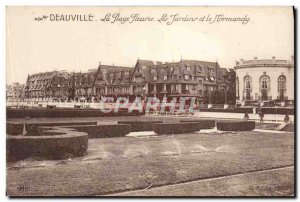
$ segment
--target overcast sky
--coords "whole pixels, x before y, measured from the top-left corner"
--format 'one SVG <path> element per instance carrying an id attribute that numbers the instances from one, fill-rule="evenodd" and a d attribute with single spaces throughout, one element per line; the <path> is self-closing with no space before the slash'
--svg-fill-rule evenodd
<path id="1" fill-rule="evenodd" d="M 290 59 L 294 51 L 293 46 L 294 42 L 293 17 L 292 7 L 243 7 L 200 8 L 152 7 L 111 8 L 107 7 L 76 7 L 64 8 L 50 7 L 46 8 L 36 7 L 8 7 L 7 12 L 7 79 L 6 83 L 18 82 L 25 83 L 28 74 L 56 70 L 80 71 L 84 72 L 92 68 L 97 68 L 99 62 L 108 65 L 134 66 L 137 58 L 151 60 L 171 62 L 177 61 L 181 58 L 217 62 L 223 67 L 231 68 L 235 65 L 235 61 L 242 58 L 251 59 L 255 57 L 268 59 L 274 56 L 279 59 Z M 239 22 L 222 22 L 210 24 L 205 22 L 176 22 L 171 25 L 157 22 L 139 22 L 120 24 L 119 22 L 113 23 L 100 21 L 107 13 L 119 13 L 123 17 L 138 13 L 144 16 L 151 16 L 158 20 L 165 13 L 169 15 L 178 13 L 182 17 L 188 15 L 194 17 L 210 16 L 214 17 L 217 14 L 222 14 L 226 17 L 250 17 L 250 21 L 246 25 Z M 34 18 L 45 14 L 92 14 L 98 21 L 88 22 L 55 22 L 47 20 L 42 22 L 35 21 Z"/>

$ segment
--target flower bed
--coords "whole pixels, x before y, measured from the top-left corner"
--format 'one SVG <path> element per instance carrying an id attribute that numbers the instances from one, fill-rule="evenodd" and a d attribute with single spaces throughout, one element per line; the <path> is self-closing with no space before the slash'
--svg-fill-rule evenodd
<path id="1" fill-rule="evenodd" d="M 44 129 L 39 128 L 42 126 L 62 126 L 79 125 L 97 125 L 97 122 L 95 121 L 89 121 L 85 122 L 53 122 L 35 123 L 26 123 L 26 130 L 27 134 L 26 135 L 34 136 L 38 136 L 44 134 L 40 131 Z"/>
<path id="2" fill-rule="evenodd" d="M 251 131 L 255 129 L 255 122 L 253 121 L 241 121 L 231 122 L 227 121 L 229 122 L 217 122 L 217 129 L 221 131 Z"/>
<path id="3" fill-rule="evenodd" d="M 200 130 L 199 123 L 195 122 L 197 123 L 162 123 L 154 124 L 153 127 L 155 133 L 160 134 L 175 134 L 192 133 Z"/>
<path id="4" fill-rule="evenodd" d="M 163 123 L 163 121 L 118 121 L 118 124 L 130 124 L 131 126 L 131 132 L 146 131 L 153 131 L 153 125 L 157 123 Z"/>
<path id="5" fill-rule="evenodd" d="M 50 130 L 44 129 L 45 133 L 48 133 L 40 136 L 17 136 L 7 135 L 6 142 L 6 147 L 7 161 L 15 161 L 27 158 L 31 156 L 37 156 L 48 159 L 59 159 L 72 157 L 83 156 L 87 150 L 88 144 L 88 134 L 84 133 L 77 132 L 70 129 L 66 129 L 55 127 Z"/>

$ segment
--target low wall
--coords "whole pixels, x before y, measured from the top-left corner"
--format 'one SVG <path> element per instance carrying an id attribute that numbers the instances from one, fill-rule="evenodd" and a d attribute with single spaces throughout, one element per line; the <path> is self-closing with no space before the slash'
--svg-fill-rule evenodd
<path id="1" fill-rule="evenodd" d="M 27 158 L 31 156 L 38 156 L 47 159 L 61 159 L 65 158 L 83 156 L 88 148 L 88 134 L 84 133 L 77 132 L 70 129 L 66 129 L 60 128 L 55 127 L 50 130 L 44 130 L 49 135 L 43 134 L 40 136 L 17 136 L 7 135 L 6 142 L 6 149 L 7 161 L 15 161 Z"/>
<path id="2" fill-rule="evenodd" d="M 102 138 L 119 137 L 123 137 L 130 133 L 131 129 L 131 125 L 127 124 L 113 124 L 109 125 L 81 125 L 71 126 L 67 126 L 67 128 L 71 128 L 77 131 L 87 133 L 89 138 Z"/>
<path id="3" fill-rule="evenodd" d="M 180 122 L 185 123 L 191 122 L 193 123 L 197 123 L 199 124 L 199 128 L 202 129 L 211 129 L 215 127 L 215 120 L 208 120 L 192 119 L 181 119 Z"/>
<path id="4" fill-rule="evenodd" d="M 157 123 L 163 123 L 163 121 L 152 121 L 148 120 L 150 121 L 118 121 L 118 124 L 130 124 L 131 126 L 131 132 L 146 131 L 153 131 L 153 125 Z"/>
<path id="5" fill-rule="evenodd" d="M 17 109 L 7 108 L 6 111 L 7 118 L 23 118 L 27 117 L 34 118 L 47 117 L 51 118 L 60 117 L 60 118 L 65 117 L 95 117 L 116 116 L 135 116 L 144 115 L 144 111 L 142 114 L 138 111 L 134 111 L 130 113 L 126 110 L 119 110 L 119 112 L 104 113 L 98 109 L 54 109 L 43 109 L 38 108 L 34 109 Z"/>
<path id="6" fill-rule="evenodd" d="M 221 131 L 251 131 L 255 129 L 255 122 L 253 121 L 237 121 L 233 122 L 227 121 L 223 122 L 217 122 L 217 129 Z"/>
<path id="7" fill-rule="evenodd" d="M 217 109 L 212 108 L 210 109 L 202 108 L 198 111 L 203 112 L 217 112 L 234 113 L 253 113 L 253 108 L 239 108 Z M 266 114 L 279 114 L 286 115 L 284 114 L 294 115 L 294 109 L 292 108 L 261 108 L 263 113 Z"/>
<path id="8" fill-rule="evenodd" d="M 162 123 L 154 124 L 153 127 L 155 133 L 160 134 L 177 134 L 192 133 L 200 130 L 199 123 L 195 122 L 196 123 L 191 123 L 191 122 L 189 123 Z"/>

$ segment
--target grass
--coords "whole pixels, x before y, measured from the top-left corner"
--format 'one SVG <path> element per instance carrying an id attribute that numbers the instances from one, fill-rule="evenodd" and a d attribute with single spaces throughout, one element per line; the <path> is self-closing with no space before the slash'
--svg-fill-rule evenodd
<path id="1" fill-rule="evenodd" d="M 100 195 L 153 187 L 221 176 L 280 167 L 294 165 L 294 134 L 277 134 L 254 132 L 239 132 L 235 134 L 222 134 L 218 135 L 200 134 L 189 134 L 165 136 L 131 137 L 100 139 L 90 139 L 88 151 L 86 156 L 62 162 L 58 161 L 34 161 L 29 163 L 45 163 L 44 167 L 8 169 L 7 174 L 7 194 L 11 196 L 77 196 Z M 110 118 L 97 118 L 96 121 L 116 121 Z M 269 195 L 275 194 L 270 190 Z M 293 186 L 288 188 L 293 191 Z M 145 117 L 139 117 L 140 121 Z M 128 120 L 128 116 L 123 118 Z"/>

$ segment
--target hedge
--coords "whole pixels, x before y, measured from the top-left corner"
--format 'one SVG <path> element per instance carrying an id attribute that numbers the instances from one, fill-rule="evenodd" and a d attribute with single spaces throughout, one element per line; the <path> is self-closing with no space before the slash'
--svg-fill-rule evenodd
<path id="1" fill-rule="evenodd" d="M 109 125 L 82 125 L 72 126 L 68 126 L 66 127 L 74 129 L 80 132 L 83 132 L 88 133 L 89 138 L 99 138 L 118 137 L 123 137 L 130 133 L 131 129 L 131 125 L 127 124 L 113 124 Z"/>
<path id="2" fill-rule="evenodd" d="M 6 141 L 7 146 L 6 147 L 7 161 L 15 161 L 27 158 L 31 156 L 37 156 L 48 159 L 59 159 L 73 157 L 83 156 L 87 150 L 88 146 L 88 134 L 73 131 L 69 129 L 55 128 L 50 131 L 46 131 L 49 133 L 53 132 L 55 135 L 29 136 L 16 136 L 8 135 Z"/>
<path id="3" fill-rule="evenodd" d="M 141 113 L 137 110 L 130 113 L 126 110 L 119 110 L 118 112 L 104 113 L 97 109 L 48 109 L 44 108 L 40 109 L 41 108 L 31 109 L 17 109 L 7 108 L 6 111 L 7 118 L 22 118 L 27 117 L 34 118 L 47 117 L 51 118 L 58 117 L 95 117 L 116 116 L 136 116 L 143 115 L 146 113 Z"/>
<path id="4" fill-rule="evenodd" d="M 201 129 L 211 129 L 215 127 L 215 120 L 208 120 L 192 119 L 181 119 L 180 122 L 186 123 L 188 122 L 199 123 L 200 130 Z"/>
<path id="5" fill-rule="evenodd" d="M 155 133 L 160 134 L 175 134 L 192 133 L 200 130 L 199 123 L 159 123 L 153 125 L 154 131 Z"/>
<path id="6" fill-rule="evenodd" d="M 88 121 L 84 122 L 52 122 L 34 123 L 26 123 L 25 126 L 27 134 L 25 135 L 33 136 L 37 136 L 42 135 L 42 131 L 41 127 L 39 130 L 39 127 L 44 126 L 62 126 L 79 125 L 97 125 L 97 122 L 95 121 Z"/>
<path id="7" fill-rule="evenodd" d="M 163 121 L 118 121 L 118 124 L 130 124 L 131 126 L 131 132 L 146 131 L 153 131 L 153 125 L 156 123 L 163 123 Z"/>
<path id="8" fill-rule="evenodd" d="M 22 123 L 17 123 L 7 122 L 6 125 L 6 133 L 9 135 L 22 135 L 23 133 L 24 124 Z"/>
<path id="9" fill-rule="evenodd" d="M 221 131 L 251 131 L 255 129 L 255 122 L 253 121 L 243 121 L 229 122 L 224 122 L 220 121 L 222 122 L 217 122 L 217 129 Z"/>

